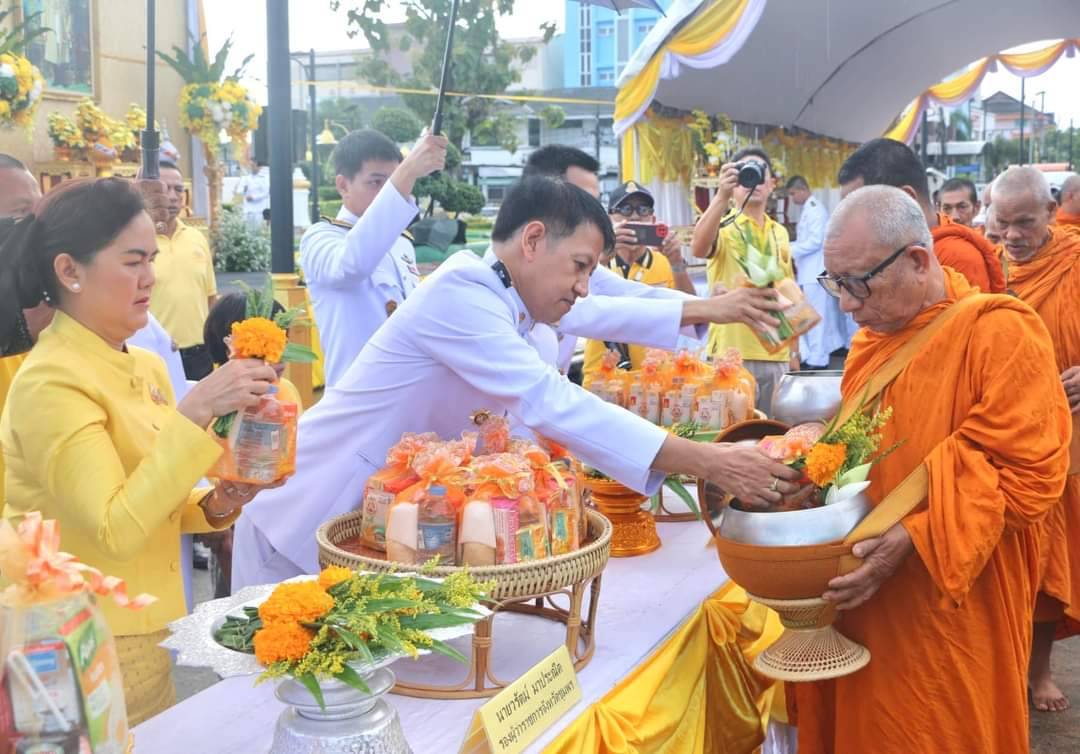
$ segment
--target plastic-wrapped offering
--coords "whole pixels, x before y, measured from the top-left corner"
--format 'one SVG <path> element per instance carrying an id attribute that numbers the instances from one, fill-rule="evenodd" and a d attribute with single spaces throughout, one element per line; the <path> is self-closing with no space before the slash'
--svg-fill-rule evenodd
<path id="1" fill-rule="evenodd" d="M 13 753 L 118 754 L 131 750 L 122 679 L 115 643 L 108 626 L 91 593 L 112 598 L 122 607 L 139 610 L 155 601 L 149 595 L 127 598 L 122 581 L 108 578 L 59 551 L 59 531 L 55 521 L 43 521 L 39 513 L 26 514 L 15 530 L 8 521 L 0 521 L 0 569 L 10 584 L 0 595 L 0 751 Z"/>
<path id="2" fill-rule="evenodd" d="M 295 472 L 298 407 L 292 402 L 280 399 L 277 394 L 268 394 L 260 397 L 257 404 L 234 415 L 226 437 L 216 437 L 224 452 L 209 475 L 219 479 L 246 484 L 269 484 L 288 478 Z"/>

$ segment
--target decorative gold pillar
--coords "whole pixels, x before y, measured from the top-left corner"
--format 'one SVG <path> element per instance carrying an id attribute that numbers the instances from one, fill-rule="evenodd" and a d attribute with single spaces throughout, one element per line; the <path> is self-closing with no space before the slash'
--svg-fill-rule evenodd
<path id="1" fill-rule="evenodd" d="M 299 285 L 299 275 L 287 274 L 272 274 L 272 279 L 275 299 L 287 309 L 295 307 L 304 307 L 305 313 L 294 322 L 288 333 L 289 341 L 310 348 L 312 347 L 311 313 L 306 294 L 306 288 Z M 288 363 L 284 374 L 296 387 L 300 395 L 305 409 L 310 408 L 314 402 L 313 375 L 313 365 L 309 363 Z"/>

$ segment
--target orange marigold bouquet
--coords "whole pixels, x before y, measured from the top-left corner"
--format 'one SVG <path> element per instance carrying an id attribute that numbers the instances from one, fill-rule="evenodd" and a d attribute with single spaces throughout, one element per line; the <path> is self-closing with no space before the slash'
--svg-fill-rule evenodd
<path id="1" fill-rule="evenodd" d="M 814 495 L 798 495 L 798 507 L 814 507 L 833 504 L 846 500 L 862 492 L 869 486 L 868 475 L 872 466 L 894 451 L 898 444 L 879 452 L 882 429 L 891 417 L 893 409 L 889 408 L 866 412 L 861 408 L 839 426 L 835 418 L 828 426 L 818 423 L 803 424 L 795 427 L 782 436 L 769 436 L 759 441 L 759 447 L 772 458 L 803 471 L 803 481 L 813 486 Z M 785 510 L 791 507 L 781 504 L 779 509 Z"/>
<path id="2" fill-rule="evenodd" d="M 253 484 L 269 484 L 288 477 L 295 471 L 296 431 L 299 406 L 270 392 L 248 409 L 219 418 L 213 425 L 213 432 L 225 451 L 210 475 L 220 479 Z M 247 292 L 246 319 L 232 324 L 228 343 L 232 358 L 261 359 L 271 364 L 312 361 L 317 357 L 310 349 L 288 342 L 287 330 L 303 310 L 293 309 L 272 316 L 273 299 L 271 291 L 260 292 L 249 288 Z"/>
<path id="3" fill-rule="evenodd" d="M 422 576 L 361 573 L 333 565 L 322 571 L 316 580 L 281 582 L 261 605 L 245 607 L 242 615 L 229 615 L 214 634 L 215 641 L 230 649 L 253 654 L 265 670 L 261 678 L 291 676 L 301 682 L 322 706 L 321 680 L 333 678 L 368 693 L 363 677 L 364 666 L 405 655 L 415 657 L 424 652 L 436 652 L 465 663 L 465 658 L 455 649 L 433 635 L 441 629 L 468 626 L 486 616 L 477 603 L 487 598 L 491 585 L 476 582 L 465 569 L 439 581 Z"/>

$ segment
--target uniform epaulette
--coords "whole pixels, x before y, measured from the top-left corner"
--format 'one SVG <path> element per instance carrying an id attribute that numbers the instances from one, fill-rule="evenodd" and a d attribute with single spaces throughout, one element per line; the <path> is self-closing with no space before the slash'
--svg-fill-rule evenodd
<path id="1" fill-rule="evenodd" d="M 344 221 L 329 217 L 325 216 L 321 216 L 321 221 L 328 223 L 337 227 L 349 230 L 353 228 L 353 224 Z"/>

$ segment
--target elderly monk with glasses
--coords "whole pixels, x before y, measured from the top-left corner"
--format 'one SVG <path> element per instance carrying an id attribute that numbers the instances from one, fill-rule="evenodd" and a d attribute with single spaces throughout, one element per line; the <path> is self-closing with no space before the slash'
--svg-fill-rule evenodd
<path id="1" fill-rule="evenodd" d="M 873 468 L 867 493 L 876 505 L 913 474 L 917 506 L 880 536 L 856 544 L 852 554 L 863 561 L 855 571 L 832 580 L 823 596 L 838 608 L 837 629 L 870 650 L 872 662 L 857 673 L 829 681 L 794 684 L 800 754 L 886 752 L 962 752 L 1013 754 L 1029 751 L 1027 676 L 1032 634 L 1031 613 L 1039 583 L 1040 523 L 1059 503 L 1068 468 L 1069 410 L 1046 326 L 1032 309 L 1012 296 L 979 293 L 961 274 L 939 264 L 922 208 L 901 189 L 879 185 L 856 189 L 839 204 L 826 230 L 824 285 L 861 326 L 852 343 L 841 386 L 844 403 L 863 401 L 871 383 L 885 382 L 878 399 L 892 414 L 883 431 L 881 448 L 898 447 Z"/>

